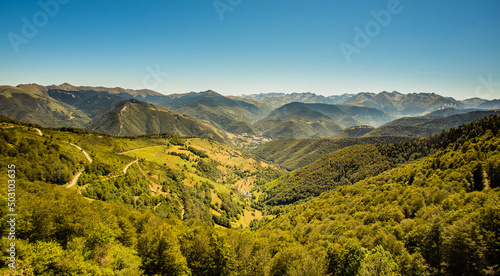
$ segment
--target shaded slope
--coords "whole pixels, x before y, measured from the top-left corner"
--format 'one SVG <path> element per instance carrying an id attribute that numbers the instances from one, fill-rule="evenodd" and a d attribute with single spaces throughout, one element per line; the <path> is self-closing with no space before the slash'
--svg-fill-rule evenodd
<path id="1" fill-rule="evenodd" d="M 262 110 L 250 101 L 238 99 L 233 97 L 231 98 L 223 96 L 213 91 L 204 91 L 206 92 L 170 95 L 167 99 L 158 104 L 169 109 L 192 117 L 201 120 L 207 121 L 219 128 L 228 131 L 246 131 L 240 133 L 246 133 L 253 130 L 248 123 L 255 121 L 264 117 L 267 113 L 266 109 Z M 247 123 L 242 129 L 239 128 Z M 240 127 L 233 127 L 238 124 Z"/>
<path id="2" fill-rule="evenodd" d="M 360 125 L 362 126 L 354 126 L 346 128 L 335 134 L 330 138 L 337 138 L 335 139 L 342 138 L 353 138 L 360 137 L 366 134 L 375 129 L 374 127 L 370 126 Z"/>
<path id="3" fill-rule="evenodd" d="M 44 87 L 31 85 L 33 86 L 16 87 L 8 86 L 0 86 L 0 114 L 23 122 L 31 123 L 46 127 L 57 127 L 64 126 L 81 127 L 90 121 L 90 118 L 83 112 L 78 109 L 50 97 Z"/>
<path id="4" fill-rule="evenodd" d="M 491 115 L 500 114 L 499 111 L 491 110 L 493 111 L 476 111 L 444 117 L 411 117 L 398 119 L 388 123 L 366 134 L 365 136 L 374 136 L 397 135 L 415 137 L 422 137 L 468 123 Z"/>
<path id="5" fill-rule="evenodd" d="M 111 110 L 95 118 L 86 128 L 114 135 L 139 135 L 144 134 L 168 132 L 183 136 L 193 136 L 208 137 L 218 141 L 223 141 L 224 139 L 220 134 L 216 133 L 213 129 L 190 117 L 172 112 L 161 107 L 135 100 L 129 100 L 118 105 Z"/>
<path id="6" fill-rule="evenodd" d="M 253 126 L 261 132 L 261 134 L 275 139 L 294 138 L 309 138 L 328 137 L 341 130 L 343 127 L 331 118 L 319 112 L 314 111 L 304 107 L 299 107 L 292 110 L 287 110 L 279 109 L 272 112 L 270 116 L 253 124 Z"/>
<path id="7" fill-rule="evenodd" d="M 360 144 L 385 144 L 402 142 L 411 140 L 411 138 L 387 136 L 383 137 L 343 138 L 339 139 L 322 138 L 314 139 L 283 139 L 272 141 L 256 148 L 251 152 L 261 158 L 279 165 L 288 170 L 294 170 L 312 163 L 324 155 L 337 150 L 350 146 Z"/>
<path id="8" fill-rule="evenodd" d="M 316 196 L 325 191 L 344 185 L 348 185 L 377 174 L 405 163 L 409 161 L 423 157 L 445 148 L 452 143 L 464 141 L 500 125 L 500 116 L 492 116 L 476 123 L 472 123 L 415 141 L 388 145 L 358 145 L 349 147 L 330 153 L 308 166 L 299 169 L 266 185 L 263 189 L 261 200 L 267 204 L 275 205 L 288 204 L 304 199 Z"/>

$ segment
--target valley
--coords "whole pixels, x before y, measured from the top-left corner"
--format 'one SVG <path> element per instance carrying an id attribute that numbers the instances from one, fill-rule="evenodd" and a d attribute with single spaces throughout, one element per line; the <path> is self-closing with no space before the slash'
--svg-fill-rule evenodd
<path id="1" fill-rule="evenodd" d="M 220 275 L 342 275 L 366 270 L 376 260 L 382 261 L 382 268 L 396 275 L 456 275 L 457 271 L 496 271 L 498 229 L 500 162 L 498 154 L 500 121 L 498 110 L 444 108 L 428 112 L 428 116 L 399 117 L 403 109 L 422 111 L 421 107 L 382 111 L 373 107 L 330 100 L 310 94 L 303 95 L 310 103 L 287 102 L 287 95 L 276 94 L 276 101 L 258 102 L 260 96 L 246 98 L 226 97 L 212 91 L 164 96 L 150 91 L 81 87 L 77 88 L 66 84 L 56 88 L 35 86 L 8 88 L 0 96 L 5 98 L 32 97 L 34 102 L 47 103 L 43 114 L 53 114 L 51 121 L 29 120 L 41 114 L 39 109 L 19 107 L 16 112 L 24 122 L 0 115 L 0 167 L 15 163 L 18 185 L 19 241 L 21 269 L 41 274 L 55 270 L 81 275 L 93 275 L 119 272 L 125 275 L 205 275 L 206 271 Z M 457 259 L 455 252 L 460 249 L 469 252 L 470 260 Z M 359 260 L 345 263 L 354 253 Z M 102 107 L 94 105 L 106 98 Z M 285 105 L 273 109 L 277 101 Z M 7 198 L 2 190 L 2 205 Z M 437 256 L 435 248 L 443 248 Z M 375 98 L 364 95 L 371 102 Z"/>

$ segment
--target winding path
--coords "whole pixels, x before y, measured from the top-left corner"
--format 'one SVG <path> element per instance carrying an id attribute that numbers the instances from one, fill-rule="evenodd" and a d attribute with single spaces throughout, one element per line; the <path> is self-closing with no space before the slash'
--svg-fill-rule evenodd
<path id="1" fill-rule="evenodd" d="M 126 165 L 126 166 L 123 170 L 123 174 L 124 176 L 127 172 L 127 169 L 133 164 L 139 161 L 139 159 L 136 159 L 136 160 Z"/>
<path id="2" fill-rule="evenodd" d="M 83 172 L 85 170 L 83 169 L 79 171 L 74 177 L 68 185 L 66 185 L 66 188 L 70 188 L 74 186 L 77 183 L 78 179 Z"/>
<path id="3" fill-rule="evenodd" d="M 74 186 L 77 182 L 79 177 L 80 177 L 84 170 L 85 169 L 81 169 L 74 177 L 71 182 L 67 185 L 66 184 L 66 188 L 70 188 Z M 74 144 L 70 143 L 67 143 L 70 145 L 76 148 L 82 152 L 85 156 L 90 164 L 92 163 L 92 160 L 88 154 L 80 147 Z M 40 132 L 41 134 L 41 131 Z"/>
<path id="4" fill-rule="evenodd" d="M 90 164 L 92 163 L 92 160 L 88 154 L 80 147 L 74 144 L 70 143 L 68 143 L 72 146 L 73 146 L 81 151 L 86 157 Z"/>
<path id="5" fill-rule="evenodd" d="M 43 136 L 43 134 L 41 130 L 37 128 L 34 129 L 38 132 L 39 136 Z"/>

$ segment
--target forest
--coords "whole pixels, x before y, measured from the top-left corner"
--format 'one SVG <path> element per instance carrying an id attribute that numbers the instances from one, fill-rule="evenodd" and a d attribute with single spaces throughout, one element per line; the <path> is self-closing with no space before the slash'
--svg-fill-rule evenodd
<path id="1" fill-rule="evenodd" d="M 7 165 L 16 165 L 16 254 L 17 273 L 24 275 L 500 275 L 500 115 L 491 117 L 415 141 L 388 145 L 358 145 L 331 153 L 305 168 L 287 174 L 279 168 L 209 139 L 160 135 L 117 137 L 75 129 L 45 129 L 4 118 L 0 119 L 0 182 L 7 183 Z M 10 241 L 4 236 L 1 241 L 2 273 L 7 275 L 7 251 Z M 1 226 L 7 228 L 7 209 L 0 208 Z M 7 207 L 7 189 L 1 189 L 0 204 Z M 76 185 L 66 189 L 68 182 L 83 169 Z M 78 145 L 90 154 L 92 163 L 71 143 Z M 292 183 L 318 184 L 316 188 Z"/>

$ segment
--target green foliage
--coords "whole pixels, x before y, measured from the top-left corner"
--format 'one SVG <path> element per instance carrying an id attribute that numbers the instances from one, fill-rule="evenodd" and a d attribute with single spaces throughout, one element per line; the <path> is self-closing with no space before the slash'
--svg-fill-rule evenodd
<path id="1" fill-rule="evenodd" d="M 378 276 L 382 275 L 389 276 L 400 276 L 398 265 L 394 261 L 389 251 L 384 250 L 382 246 L 377 246 L 366 255 L 361 264 L 360 270 L 358 276 Z"/>
<path id="2" fill-rule="evenodd" d="M 198 225 L 194 222 L 188 231 L 182 234 L 181 239 L 181 248 L 184 256 L 186 256 L 188 265 L 194 275 L 228 275 L 233 268 L 233 260 L 232 251 L 225 234 L 214 230 L 204 225 Z"/>
<path id="3" fill-rule="evenodd" d="M 180 247 L 179 240 L 174 228 L 165 224 L 160 224 L 160 222 L 153 219 L 148 223 L 140 236 L 138 246 L 140 255 L 143 257 L 143 266 L 144 270 L 147 275 L 170 275 L 174 276 L 179 275 L 191 275 L 191 272 L 187 265 L 186 259 L 182 254 Z"/>
<path id="4" fill-rule="evenodd" d="M 311 198 L 339 186 L 349 185 L 369 177 L 377 175 L 385 171 L 396 167 L 416 159 L 421 158 L 450 147 L 455 148 L 465 141 L 477 139 L 483 135 L 490 137 L 496 135 L 488 126 L 498 127 L 494 116 L 476 123 L 469 124 L 452 130 L 417 140 L 403 143 L 384 145 L 360 145 L 352 146 L 330 153 L 308 166 L 301 168 L 270 183 L 261 189 L 264 193 L 260 200 L 268 205 L 277 205 L 290 204 L 300 200 Z M 451 153 L 450 159 L 443 160 L 435 159 L 432 169 L 446 169 L 450 160 L 454 160 L 460 164 L 466 159 L 478 166 L 470 168 L 471 176 L 467 179 L 470 190 L 481 190 L 484 186 L 484 165 L 472 162 L 483 157 L 486 151 L 497 147 L 495 142 L 491 141 L 481 149 L 467 148 L 462 149 L 468 152 L 466 158 L 459 159 Z M 491 171 L 495 182 L 495 168 L 494 162 L 490 162 L 487 169 Z M 413 182 L 416 177 L 412 176 L 408 181 Z M 457 174 L 456 170 L 450 173 Z"/>
<path id="5" fill-rule="evenodd" d="M 288 170 L 294 170 L 309 165 L 323 156 L 327 154 L 346 147 L 361 144 L 386 144 L 403 142 L 412 140 L 411 138 L 396 136 L 386 136 L 382 137 L 370 137 L 350 138 L 332 139 L 328 138 L 306 139 L 285 139 L 275 140 L 260 146 L 253 150 L 252 153 L 261 158 L 272 162 L 279 165 Z"/>
<path id="6" fill-rule="evenodd" d="M 365 164 L 374 168 L 390 163 L 393 168 L 349 185 L 336 187 L 305 203 L 287 208 L 276 206 L 275 216 L 264 217 L 256 230 L 238 229 L 223 229 L 211 226 L 214 214 L 221 219 L 228 219 L 230 224 L 238 220 L 250 200 L 233 192 L 225 192 L 226 186 L 209 180 L 204 172 L 197 170 L 194 163 L 166 169 L 164 165 L 144 160 L 128 169 L 127 174 L 105 179 L 103 168 L 113 168 L 113 159 L 119 169 L 130 161 L 130 156 L 116 156 L 101 148 L 137 148 L 152 138 L 118 138 L 47 131 L 44 137 L 25 135 L 27 130 L 13 129 L 1 141 L 19 151 L 18 137 L 50 142 L 78 156 L 82 153 L 63 142 L 77 140 L 97 161 L 96 167 L 87 166 L 89 182 L 83 192 L 101 190 L 102 200 L 90 200 L 69 189 L 47 182 L 30 180 L 26 174 L 19 174 L 16 179 L 16 239 L 18 272 L 29 275 L 348 275 L 497 275 L 500 271 L 500 189 L 494 187 L 496 170 L 500 154 L 497 149 L 500 144 L 500 117 L 493 117 L 435 136 L 413 143 L 388 146 L 359 146 L 358 158 L 337 159 L 342 164 Z M 1 263 L 0 273 L 6 274 L 8 239 L 3 237 L 0 244 Z M 273 175 L 277 171 L 252 168 L 253 172 L 244 169 L 240 174 L 256 176 L 261 171 Z M 163 184 L 165 191 L 160 194 L 148 191 L 152 184 Z M 0 208 L 0 225 L 6 229 L 7 216 L 5 208 Z M 6 189 L 0 189 L 0 205 L 7 206 Z M 238 180 L 237 169 L 219 165 Z M 88 162 L 81 155 L 76 164 L 82 166 Z M 5 161 L 11 163 L 20 162 L 17 156 Z M 18 156 L 37 150 L 25 148 Z M 182 182 L 198 179 L 191 187 Z M 373 160 L 388 161 L 376 164 Z M 5 173 L 0 178 L 5 184 Z M 371 150 L 365 154 L 362 148 Z"/>
<path id="7" fill-rule="evenodd" d="M 340 275 L 368 274 L 378 270 L 383 275 L 496 275 L 500 266 L 498 262 L 500 198 L 499 190 L 485 187 L 481 190 L 475 191 L 474 171 L 486 167 L 491 160 L 498 160 L 499 152 L 490 150 L 500 143 L 500 135 L 498 131 L 499 117 L 492 117 L 430 138 L 446 146 L 428 156 L 348 186 L 339 187 L 323 194 L 307 203 L 295 206 L 291 211 L 267 223 L 258 230 L 263 234 L 273 233 L 278 236 L 291 238 L 293 232 L 293 240 L 302 244 L 314 244 L 321 241 L 328 241 L 328 272 Z M 357 250 L 355 244 L 345 240 L 358 239 L 361 249 Z M 486 173 L 479 183 L 488 182 L 490 176 Z M 365 257 L 350 252 L 360 252 L 368 249 Z M 359 257 L 348 260 L 351 255 Z M 454 137 L 458 143 L 452 143 Z"/>
<path id="8" fill-rule="evenodd" d="M 82 159 L 75 156 L 75 151 L 68 146 L 58 144 L 52 139 L 43 137 L 29 136 L 24 137 L 18 134 L 15 129 L 6 129 L 0 128 L 0 166 L 5 167 L 9 164 L 15 164 L 17 168 L 16 173 L 21 177 L 25 177 L 30 181 L 42 181 L 57 184 L 64 184 L 70 181 L 74 173 L 76 173 Z"/>

